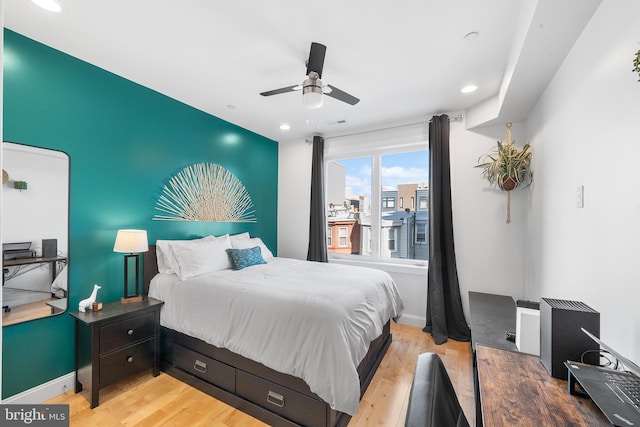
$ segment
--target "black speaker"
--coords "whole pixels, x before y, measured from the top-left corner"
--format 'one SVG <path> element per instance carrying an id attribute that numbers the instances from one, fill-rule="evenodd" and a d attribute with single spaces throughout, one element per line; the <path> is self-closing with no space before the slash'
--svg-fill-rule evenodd
<path id="1" fill-rule="evenodd" d="M 42 257 L 45 258 L 52 258 L 57 257 L 57 239 L 42 239 Z"/>
<path id="2" fill-rule="evenodd" d="M 580 330 L 584 328 L 596 336 L 600 336 L 600 314 L 582 302 L 547 298 L 542 298 L 540 306 L 540 358 L 543 365 L 553 377 L 567 380 L 567 369 L 563 362 L 568 360 L 582 362 L 590 364 L 598 364 L 599 356 L 597 352 L 599 345 Z"/>

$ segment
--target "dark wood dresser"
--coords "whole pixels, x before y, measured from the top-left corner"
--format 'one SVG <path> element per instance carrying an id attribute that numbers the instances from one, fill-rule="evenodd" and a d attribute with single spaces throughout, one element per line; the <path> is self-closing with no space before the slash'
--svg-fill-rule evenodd
<path id="1" fill-rule="evenodd" d="M 90 391 L 91 409 L 99 405 L 99 389 L 133 374 L 150 368 L 154 376 L 159 375 L 160 369 L 159 359 L 160 339 L 160 308 L 164 302 L 146 297 L 143 301 L 125 304 L 118 302 L 105 304 L 102 310 L 82 312 L 74 311 L 69 314 L 75 318 L 75 351 L 76 393 L 85 389 Z"/>

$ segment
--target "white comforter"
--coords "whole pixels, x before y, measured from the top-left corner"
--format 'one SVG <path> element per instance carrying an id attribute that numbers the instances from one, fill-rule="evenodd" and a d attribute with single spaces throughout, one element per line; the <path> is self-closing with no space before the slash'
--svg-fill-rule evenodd
<path id="1" fill-rule="evenodd" d="M 391 318 L 397 318 L 405 308 L 395 284 L 388 274 L 379 270 L 335 264 L 320 263 L 281 258 L 275 258 L 264 265 L 257 265 L 237 271 L 224 270 L 181 281 L 177 275 L 159 274 L 152 280 L 149 295 L 165 302 L 161 312 L 162 325 L 260 362 L 274 370 L 302 378 L 318 396 L 330 404 L 333 409 L 353 415 L 358 412 L 360 389 L 356 368 L 368 350 L 370 342 L 381 335 L 384 324 Z"/>

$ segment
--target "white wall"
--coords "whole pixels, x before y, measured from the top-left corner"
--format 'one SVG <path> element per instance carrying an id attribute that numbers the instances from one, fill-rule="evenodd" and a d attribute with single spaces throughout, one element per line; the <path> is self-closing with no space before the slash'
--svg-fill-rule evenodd
<path id="1" fill-rule="evenodd" d="M 637 0 L 604 0 L 527 120 L 527 130 L 534 149 L 533 159 L 535 176 L 531 199 L 526 202 L 529 217 L 525 240 L 526 274 L 526 294 L 528 298 L 550 297 L 582 301 L 601 313 L 601 336 L 603 340 L 636 362 L 640 362 L 640 279 L 636 267 L 640 260 L 640 165 L 640 85 L 637 74 L 631 72 L 634 54 L 640 47 L 640 34 L 638 23 L 640 4 Z M 576 208 L 577 185 L 584 185 L 584 209 Z"/>
<path id="2" fill-rule="evenodd" d="M 507 196 L 505 192 L 491 187 L 481 176 L 481 170 L 474 167 L 482 155 L 491 152 L 498 140 L 503 141 L 506 135 L 506 125 L 480 129 L 484 135 L 465 130 L 463 122 L 453 122 L 450 129 L 452 198 L 454 233 L 457 267 L 464 310 L 469 321 L 468 291 L 474 291 L 507 295 L 520 299 L 524 296 L 523 249 L 522 242 L 526 221 L 525 201 L 531 187 L 511 191 L 511 223 L 506 225 Z M 514 122 L 512 129 L 513 141 L 519 146 L 523 145 L 524 126 Z"/>

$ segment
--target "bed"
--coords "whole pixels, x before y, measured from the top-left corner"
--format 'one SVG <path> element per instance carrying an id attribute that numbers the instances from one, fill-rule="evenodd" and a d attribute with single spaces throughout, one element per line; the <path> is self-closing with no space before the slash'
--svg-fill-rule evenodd
<path id="1" fill-rule="evenodd" d="M 57 275 L 53 281 L 51 285 L 51 293 L 57 298 L 63 299 L 67 297 L 68 278 L 68 271 L 66 263 L 61 271 Z"/>
<path id="2" fill-rule="evenodd" d="M 271 425 L 343 426 L 358 409 L 358 403 L 391 342 L 389 321 L 402 313 L 403 303 L 389 274 L 375 270 L 273 257 L 261 240 L 242 235 L 231 240 L 228 235 L 183 242 L 159 241 L 146 253 L 144 261 L 145 293 L 165 302 L 161 313 L 162 337 L 162 369 L 169 374 Z M 234 259 L 236 253 L 258 257 L 238 269 Z M 220 253 L 232 250 L 228 267 Z"/>

